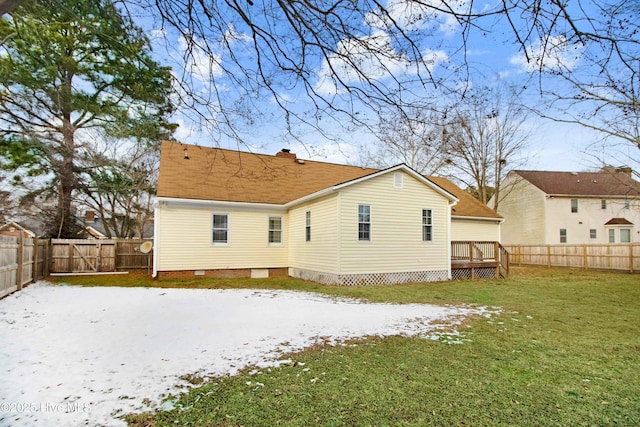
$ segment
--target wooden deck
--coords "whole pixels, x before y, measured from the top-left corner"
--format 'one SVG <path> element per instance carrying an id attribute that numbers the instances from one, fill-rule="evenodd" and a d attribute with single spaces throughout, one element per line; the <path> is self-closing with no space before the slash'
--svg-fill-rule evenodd
<path id="1" fill-rule="evenodd" d="M 499 242 L 481 241 L 451 241 L 451 259 L 452 279 L 494 278 L 507 277 L 509 273 L 509 253 L 501 246 Z"/>

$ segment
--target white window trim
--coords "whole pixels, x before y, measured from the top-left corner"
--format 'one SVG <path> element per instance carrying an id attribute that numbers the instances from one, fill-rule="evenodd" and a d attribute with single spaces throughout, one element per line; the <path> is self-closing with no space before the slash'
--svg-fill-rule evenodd
<path id="1" fill-rule="evenodd" d="M 566 228 L 562 228 L 560 229 L 559 230 L 559 243 L 564 244 L 568 243 L 568 231 Z M 563 243 L 563 240 L 562 242 L 563 236 L 565 241 Z M 563 230 L 564 231 L 564 237 L 563 235 Z"/>
<path id="2" fill-rule="evenodd" d="M 432 244 L 434 241 L 434 233 L 433 216 L 433 212 L 434 210 L 430 208 L 423 208 L 420 212 L 421 235 L 421 240 L 423 244 Z M 431 223 L 429 226 L 428 224 L 424 224 L 424 217 L 425 211 L 431 211 Z M 425 229 L 426 225 L 431 227 L 431 239 L 429 240 L 425 240 Z"/>
<path id="3" fill-rule="evenodd" d="M 268 231 L 267 234 L 267 238 L 268 246 L 270 246 L 279 247 L 284 246 L 284 228 L 285 230 L 284 218 L 283 216 L 275 215 L 269 215 L 267 219 L 267 227 Z M 270 232 L 272 231 L 270 227 L 271 219 L 273 218 L 279 218 L 280 220 L 280 225 L 281 241 L 279 242 L 270 242 L 269 239 Z"/>
<path id="4" fill-rule="evenodd" d="M 227 212 L 211 212 L 211 221 L 210 238 L 211 246 L 219 247 L 223 247 L 230 246 L 231 234 L 231 215 Z M 226 227 L 227 235 L 227 240 L 225 243 L 217 242 L 213 242 L 214 220 L 214 216 L 218 216 L 225 215 L 227 218 L 227 229 Z"/>
<path id="5" fill-rule="evenodd" d="M 365 203 L 359 203 L 357 213 L 357 222 L 358 226 L 357 231 L 357 242 L 366 244 L 372 242 L 372 214 L 373 216 L 371 204 Z M 360 216 L 360 206 L 367 206 L 369 209 L 369 218 L 368 225 L 369 223 L 368 239 L 364 240 L 360 239 L 360 224 L 361 224 L 359 216 Z"/>
<path id="6" fill-rule="evenodd" d="M 395 172 L 394 175 L 394 187 L 400 189 L 404 188 L 403 187 L 404 181 L 404 174 L 400 172 Z"/>
<path id="7" fill-rule="evenodd" d="M 311 212 L 312 211 L 309 210 L 305 211 L 305 220 L 304 237 L 304 241 L 307 242 L 311 242 L 311 230 L 312 232 L 311 225 Z"/>
<path id="8" fill-rule="evenodd" d="M 620 243 L 631 243 L 632 241 L 632 229 L 628 227 L 620 227 L 619 230 L 618 235 L 619 233 L 619 239 Z M 622 237 L 622 231 L 624 230 L 628 231 L 628 241 L 623 241 Z"/>

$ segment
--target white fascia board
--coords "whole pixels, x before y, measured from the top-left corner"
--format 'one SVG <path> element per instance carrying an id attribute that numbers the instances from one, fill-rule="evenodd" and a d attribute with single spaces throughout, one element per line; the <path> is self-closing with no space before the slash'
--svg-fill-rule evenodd
<path id="1" fill-rule="evenodd" d="M 211 200 L 189 199 L 162 197 L 157 197 L 155 203 L 156 207 L 161 207 L 165 206 L 170 207 L 188 208 L 197 209 L 213 209 L 230 210 L 228 209 L 251 211 L 262 211 L 285 212 L 287 209 L 285 205 L 277 204 L 259 203 L 241 202 L 221 201 Z"/>
<path id="2" fill-rule="evenodd" d="M 498 218 L 482 217 L 462 216 L 457 215 L 459 216 L 452 215 L 452 219 L 469 220 L 487 221 L 500 223 L 504 222 L 504 218 Z"/>
<path id="3" fill-rule="evenodd" d="M 450 201 L 450 206 L 454 206 L 458 201 L 456 197 L 412 169 L 403 164 L 401 164 L 377 172 L 330 187 L 289 202 L 284 205 L 288 208 L 317 198 L 322 197 L 349 186 L 392 172 L 401 170 L 412 176 Z"/>
<path id="4" fill-rule="evenodd" d="M 547 194 L 547 198 L 567 198 L 576 199 L 580 198 L 591 199 L 635 199 L 640 198 L 639 196 L 631 194 L 629 195 L 591 195 L 569 194 Z"/>

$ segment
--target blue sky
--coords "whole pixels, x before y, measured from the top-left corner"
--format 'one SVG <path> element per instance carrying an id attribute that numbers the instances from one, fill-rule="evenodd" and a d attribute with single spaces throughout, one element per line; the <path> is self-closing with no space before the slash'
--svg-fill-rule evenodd
<path id="1" fill-rule="evenodd" d="M 229 105 L 244 107 L 247 101 L 256 114 L 255 119 L 249 114 L 238 123 L 246 146 L 240 145 L 233 139 L 216 129 L 206 129 L 200 121 L 190 120 L 188 116 L 178 115 L 174 118 L 181 125 L 175 137 L 181 142 L 274 154 L 282 148 L 289 148 L 303 158 L 338 162 L 358 163 L 359 145 L 371 143 L 376 137 L 361 130 L 345 135 L 343 143 L 329 140 L 318 132 L 306 128 L 300 136 L 301 142 L 287 136 L 283 113 L 276 106 L 273 97 L 261 91 L 253 100 L 240 99 L 232 81 L 223 73 L 223 68 L 234 71 L 223 48 L 216 52 L 214 37 L 203 41 L 213 45 L 213 56 L 196 50 L 186 68 L 191 71 L 192 82 L 204 94 L 213 87 Z M 468 71 L 473 79 L 500 80 L 517 85 L 529 85 L 527 96 L 533 105 L 540 103 L 536 84 L 543 84 L 547 90 L 559 82 L 549 79 L 531 81 L 531 66 L 524 61 L 524 56 L 507 28 L 499 22 L 482 21 L 490 31 L 477 30 L 470 33 L 466 51 L 458 50 L 462 35 L 460 25 L 445 15 L 432 14 L 427 16 L 419 10 L 408 10 L 403 0 L 387 0 L 397 22 L 405 22 L 409 31 L 429 30 L 429 37 L 419 38 L 422 55 L 432 59 L 429 71 L 446 84 L 454 86 L 460 83 L 453 71 L 460 63 L 464 54 L 469 65 Z M 602 158 L 602 154 L 586 153 L 587 147 L 595 146 L 602 135 L 576 125 L 561 124 L 533 117 L 526 125 L 532 130 L 527 151 L 523 154 L 527 161 L 518 168 L 575 171 L 598 168 L 603 160 L 615 164 L 620 160 Z M 159 25 L 146 18 L 138 23 L 146 29 L 154 42 L 154 50 L 161 58 L 168 59 L 176 72 L 184 66 L 183 56 L 186 45 L 176 32 L 166 28 L 161 33 Z M 559 48 L 546 58 L 545 66 L 552 70 L 556 65 L 576 70 L 581 66 L 579 49 L 570 46 L 566 47 L 559 41 Z M 298 97 L 301 86 L 282 81 L 277 96 L 294 111 L 303 112 L 309 101 Z M 373 18 L 361 23 L 361 39 L 370 39 L 381 45 L 386 41 L 382 23 Z M 233 27 L 235 53 L 240 55 L 240 64 L 251 64 L 252 57 L 241 58 L 243 54 L 250 55 L 249 40 L 239 24 Z M 315 66 L 316 90 L 325 94 L 333 92 L 340 98 L 340 93 L 325 76 L 326 64 L 318 62 Z M 403 76 L 411 76 L 411 66 L 400 61 L 381 64 Z M 336 136 L 344 131 L 329 119 L 324 119 L 323 130 L 328 134 Z M 380 67 L 365 54 L 360 54 L 363 62 L 374 75 Z M 336 48 L 359 52 L 347 41 L 341 41 Z M 490 8 L 496 6 L 488 1 L 484 4 L 475 3 L 474 8 Z M 356 79 L 347 69 L 340 77 L 349 80 Z M 532 39 L 531 52 L 535 53 L 537 40 Z M 463 0 L 458 3 L 462 8 L 470 3 Z M 212 116 L 213 122 L 220 121 L 220 116 Z M 337 59 L 333 65 L 340 69 L 340 63 Z M 382 72 L 377 78 L 386 81 Z M 637 153 L 631 152 L 632 157 L 637 158 Z M 411 19 L 419 14 L 421 19 Z"/>

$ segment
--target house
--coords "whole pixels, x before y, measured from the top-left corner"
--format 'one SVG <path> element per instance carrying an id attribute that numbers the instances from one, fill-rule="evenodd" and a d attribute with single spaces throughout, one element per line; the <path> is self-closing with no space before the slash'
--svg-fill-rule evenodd
<path id="1" fill-rule="evenodd" d="M 85 211 L 85 215 L 83 219 L 84 228 L 84 235 L 90 239 L 109 239 L 105 222 L 109 225 L 111 233 L 115 233 L 114 227 L 123 227 L 122 218 L 112 219 L 103 219 L 95 210 L 89 209 Z M 134 238 L 153 238 L 153 218 L 149 219 L 144 219 L 142 226 L 142 235 L 141 237 L 139 227 L 135 227 L 131 231 L 135 233 L 133 236 L 127 236 Z"/>
<path id="2" fill-rule="evenodd" d="M 28 229 L 24 226 L 14 221 L 9 221 L 0 227 L 0 235 L 10 236 L 15 237 L 20 237 L 21 233 L 23 238 L 27 238 L 32 239 L 36 237 L 36 233 Z"/>
<path id="3" fill-rule="evenodd" d="M 426 178 L 403 164 L 383 170 L 305 160 L 285 149 L 273 156 L 189 145 L 165 141 L 162 145 L 155 214 L 154 276 L 161 278 L 205 276 L 210 277 L 259 277 L 292 276 L 328 284 L 367 284 L 446 280 L 451 278 L 451 239 L 499 241 L 501 217 L 444 178 Z"/>
<path id="4" fill-rule="evenodd" d="M 502 228 L 502 243 L 507 245 L 514 244 L 595 244 L 640 242 L 640 183 L 632 179 L 632 171 L 628 168 L 606 168 L 598 172 L 559 172 L 515 170 L 510 172 L 502 185 L 502 195 L 497 210 L 505 219 Z"/>

